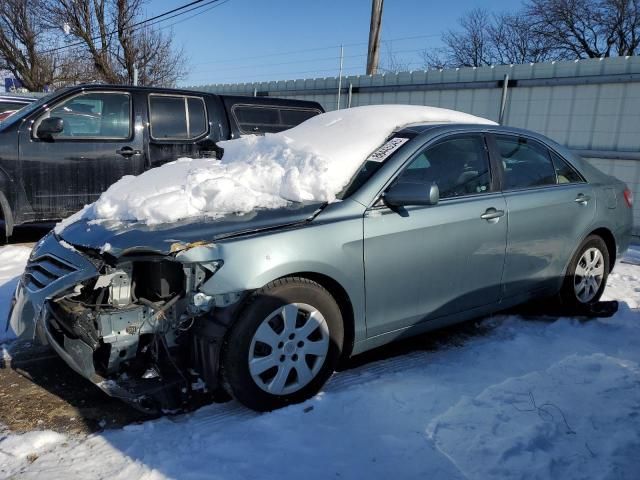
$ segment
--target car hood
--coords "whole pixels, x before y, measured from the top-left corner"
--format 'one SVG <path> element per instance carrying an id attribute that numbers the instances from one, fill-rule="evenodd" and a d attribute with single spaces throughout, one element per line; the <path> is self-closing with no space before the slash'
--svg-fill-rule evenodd
<path id="1" fill-rule="evenodd" d="M 65 227 L 58 235 L 62 240 L 75 247 L 103 252 L 115 257 L 134 252 L 152 252 L 167 254 L 180 248 L 181 244 L 187 245 L 198 242 L 214 242 L 227 238 L 267 230 L 300 224 L 312 219 L 322 206 L 319 202 L 309 204 L 294 204 L 285 208 L 257 210 L 244 215 L 227 215 L 217 218 L 197 218 L 166 224 L 152 225 L 136 222 L 101 222 L 80 220 Z"/>

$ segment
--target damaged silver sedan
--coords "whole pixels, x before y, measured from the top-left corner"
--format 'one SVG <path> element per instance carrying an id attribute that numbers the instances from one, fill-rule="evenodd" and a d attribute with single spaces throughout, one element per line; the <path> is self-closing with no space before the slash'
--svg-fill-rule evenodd
<path id="1" fill-rule="evenodd" d="M 366 160 L 335 203 L 299 204 L 212 219 L 194 219 L 153 226 L 136 223 L 111 224 L 80 220 L 46 236 L 34 249 L 15 296 L 9 327 L 21 338 L 36 337 L 49 344 L 72 368 L 108 393 L 149 412 L 178 409 L 200 393 L 224 391 L 252 409 L 269 410 L 310 398 L 328 380 L 340 360 L 400 338 L 499 311 L 530 300 L 554 296 L 574 312 L 583 313 L 599 301 L 616 258 L 625 251 L 630 240 L 632 196 L 623 183 L 601 173 L 550 140 L 530 132 L 488 125 L 424 124 L 396 130 L 385 144 L 394 146 Z"/>

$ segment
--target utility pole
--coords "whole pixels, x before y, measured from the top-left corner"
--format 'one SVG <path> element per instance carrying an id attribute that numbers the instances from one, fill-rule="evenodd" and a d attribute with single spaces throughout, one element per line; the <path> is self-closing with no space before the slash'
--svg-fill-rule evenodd
<path id="1" fill-rule="evenodd" d="M 344 55 L 344 49 L 342 44 L 340 47 L 340 55 L 339 74 L 339 78 L 337 96 L 337 110 L 340 110 L 340 106 L 342 82 L 343 63 Z"/>
<path id="2" fill-rule="evenodd" d="M 368 46 L 367 67 L 366 71 L 367 75 L 372 75 L 377 73 L 379 58 L 379 42 L 381 26 L 383 5 L 384 0 L 372 0 L 372 7 L 370 29 Z"/>

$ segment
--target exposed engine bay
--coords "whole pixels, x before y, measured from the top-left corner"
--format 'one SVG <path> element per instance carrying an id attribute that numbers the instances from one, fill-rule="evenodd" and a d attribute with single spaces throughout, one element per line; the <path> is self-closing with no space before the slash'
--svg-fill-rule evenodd
<path id="1" fill-rule="evenodd" d="M 183 263 L 170 256 L 142 256 L 122 259 L 114 266 L 104 263 L 100 270 L 101 275 L 85 281 L 51 299 L 48 303 L 47 329 L 56 342 L 67 350 L 78 351 L 86 350 L 84 361 L 76 362 L 84 370 L 94 372 L 99 387 L 145 411 L 172 411 L 183 406 L 196 395 L 213 394 L 218 386 L 217 360 L 226 326 L 212 318 L 212 310 L 223 312 L 239 300 L 240 295 L 209 296 L 198 289 L 222 266 L 220 261 Z"/>

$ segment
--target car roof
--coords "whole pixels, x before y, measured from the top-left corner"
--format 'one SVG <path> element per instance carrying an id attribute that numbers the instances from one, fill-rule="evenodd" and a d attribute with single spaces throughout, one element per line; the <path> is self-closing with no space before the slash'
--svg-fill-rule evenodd
<path id="1" fill-rule="evenodd" d="M 196 91 L 187 89 L 160 87 L 139 86 L 125 85 L 119 85 L 99 83 L 89 83 L 87 84 L 82 84 L 71 87 L 65 87 L 64 90 L 76 89 L 91 90 L 98 90 L 107 89 L 111 90 L 134 91 L 161 93 L 192 93 L 201 95 L 208 92 Z M 61 92 L 64 89 L 60 89 Z"/>

